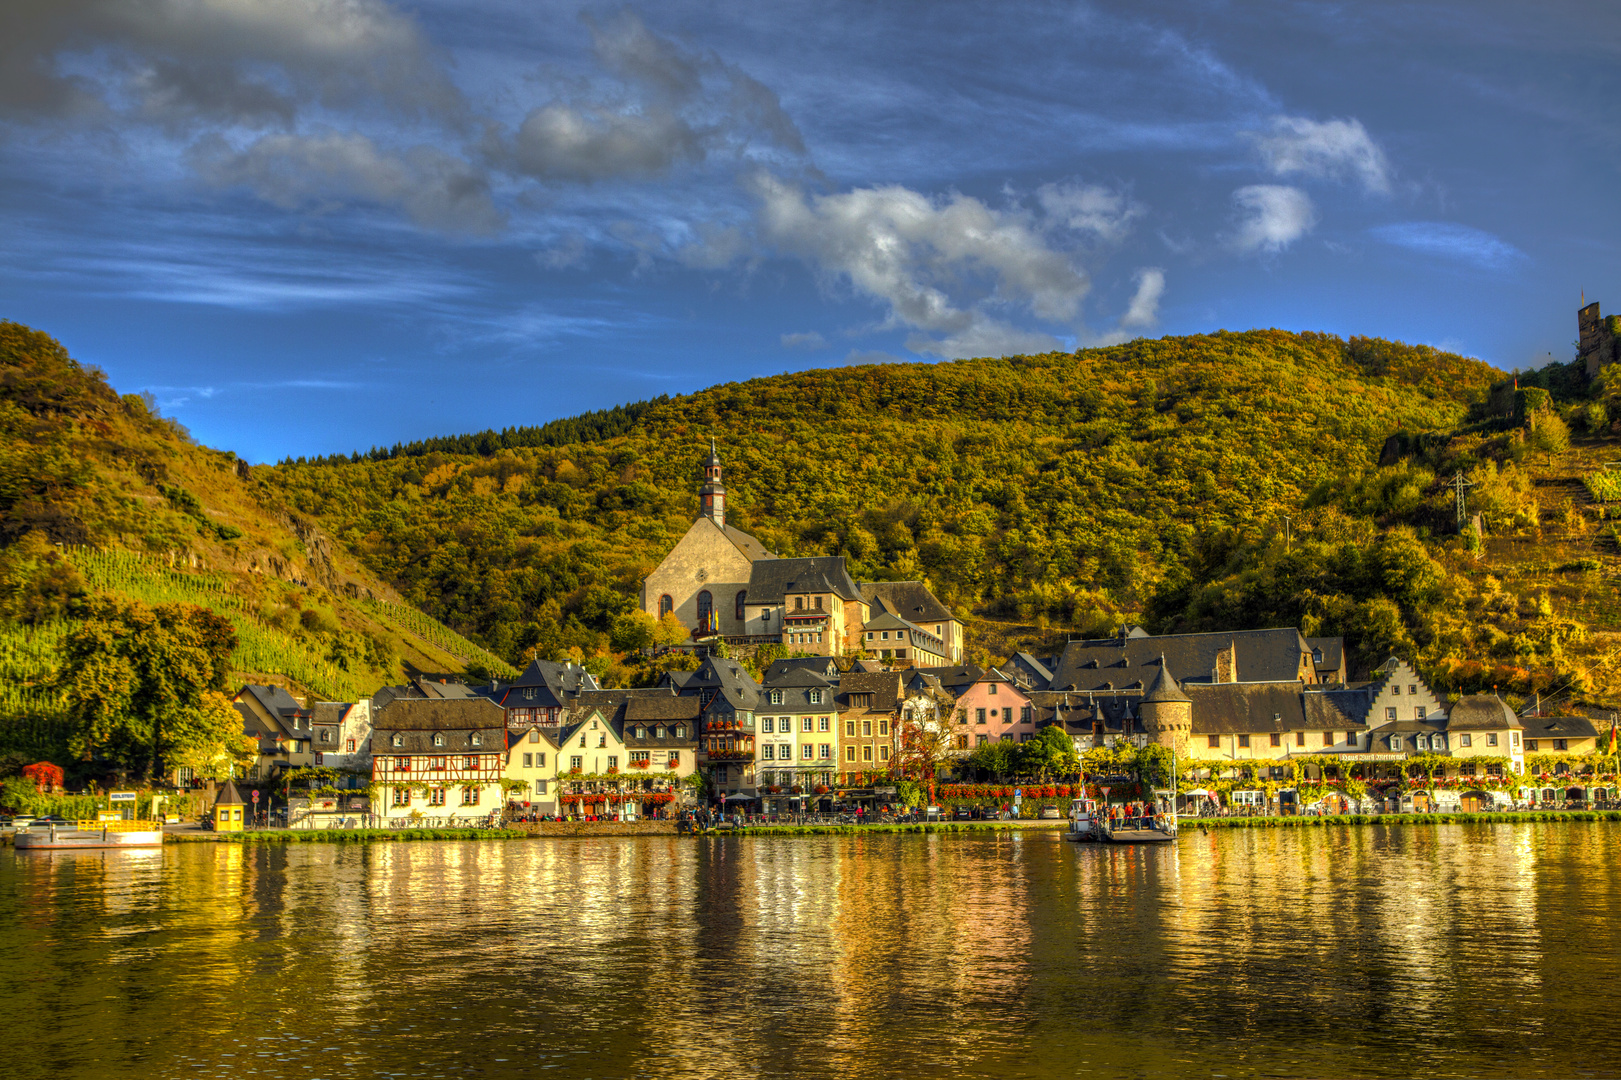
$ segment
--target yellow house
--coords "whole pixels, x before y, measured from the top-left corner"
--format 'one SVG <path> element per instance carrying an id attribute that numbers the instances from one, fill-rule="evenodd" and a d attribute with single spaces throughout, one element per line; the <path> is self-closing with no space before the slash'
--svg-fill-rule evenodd
<path id="1" fill-rule="evenodd" d="M 507 730 L 508 752 L 502 779 L 524 785 L 507 793 L 507 804 L 516 813 L 527 815 L 554 815 L 558 812 L 556 782 L 558 771 L 558 743 L 540 727 L 531 727 L 526 730 Z"/>
<path id="2" fill-rule="evenodd" d="M 213 809 L 213 823 L 215 832 L 240 831 L 244 829 L 245 812 L 247 805 L 232 780 L 228 780 L 215 801 Z"/>
<path id="3" fill-rule="evenodd" d="M 1599 752 L 1601 740 L 1607 749 L 1607 734 L 1603 738 L 1590 718 L 1583 716 L 1539 716 L 1522 717 L 1525 754 L 1585 755 Z"/>

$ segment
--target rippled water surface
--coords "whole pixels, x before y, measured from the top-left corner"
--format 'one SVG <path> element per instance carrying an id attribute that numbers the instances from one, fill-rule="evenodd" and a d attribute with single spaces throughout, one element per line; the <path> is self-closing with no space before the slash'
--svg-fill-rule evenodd
<path id="1" fill-rule="evenodd" d="M 284 1077 L 1227 1076 L 1613 1076 L 1621 1072 L 1621 829 L 1601 823 L 1218 831 L 1154 849 L 1075 847 L 1053 834 L 263 845 L 189 844 L 147 853 L 0 853 L 0 1016 L 10 1077 Z"/>

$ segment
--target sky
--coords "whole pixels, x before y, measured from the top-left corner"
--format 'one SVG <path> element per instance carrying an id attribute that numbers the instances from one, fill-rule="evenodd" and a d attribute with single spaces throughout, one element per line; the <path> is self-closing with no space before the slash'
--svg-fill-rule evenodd
<path id="1" fill-rule="evenodd" d="M 201 441 L 261 462 L 544 421 L 586 410 L 791 370 L 1080 348 L 1161 335 L 1273 327 L 1424 342 L 1514 370 L 1572 358 L 1580 298 L 1621 306 L 1621 3 L 1592 2 L 1007 2 L 586 4 L 504 0 L 9 0 L 0 7 L 0 316 L 47 330 L 124 392 L 148 392 Z"/>

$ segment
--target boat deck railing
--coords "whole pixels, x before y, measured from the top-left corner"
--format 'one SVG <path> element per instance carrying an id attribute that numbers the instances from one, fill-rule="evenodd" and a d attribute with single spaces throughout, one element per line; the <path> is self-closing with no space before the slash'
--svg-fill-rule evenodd
<path id="1" fill-rule="evenodd" d="M 120 820 L 106 821 L 78 820 L 75 824 L 80 831 L 135 832 L 161 831 L 162 826 L 159 822 L 147 820 Z"/>

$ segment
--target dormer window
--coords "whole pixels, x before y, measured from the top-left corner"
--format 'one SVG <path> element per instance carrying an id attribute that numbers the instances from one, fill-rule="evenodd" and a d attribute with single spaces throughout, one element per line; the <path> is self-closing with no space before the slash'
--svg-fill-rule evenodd
<path id="1" fill-rule="evenodd" d="M 531 687 L 532 688 L 525 688 L 523 696 L 527 700 L 533 700 L 535 696 L 535 689 Z"/>
<path id="2" fill-rule="evenodd" d="M 809 693 L 809 699 L 811 704 L 820 704 L 822 699 L 822 691 L 813 689 Z"/>
<path id="3" fill-rule="evenodd" d="M 1402 738 L 1398 735 L 1391 735 L 1389 738 L 1389 746 L 1391 751 L 1398 752 L 1402 750 Z"/>
<path id="4" fill-rule="evenodd" d="M 444 745 L 444 739 L 443 735 L 439 733 L 435 733 L 432 742 L 435 747 L 439 747 Z"/>
<path id="5" fill-rule="evenodd" d="M 403 746 L 403 736 L 396 732 L 392 737 L 391 742 L 392 746 L 397 747 Z"/>
<path id="6" fill-rule="evenodd" d="M 683 725 L 676 725 L 673 730 L 673 738 L 678 739 L 685 739 L 685 730 Z"/>
<path id="7" fill-rule="evenodd" d="M 471 745 L 476 747 L 481 745 L 481 736 L 478 732 L 471 735 Z"/>
<path id="8" fill-rule="evenodd" d="M 665 728 L 661 725 L 656 725 L 654 729 L 654 737 L 658 739 L 663 739 L 665 736 Z"/>
<path id="9" fill-rule="evenodd" d="M 783 702 L 783 693 L 779 690 L 772 690 L 770 693 L 770 703 L 773 705 L 781 705 Z"/>
<path id="10" fill-rule="evenodd" d="M 639 739 L 645 739 L 646 735 L 646 729 L 639 725 L 635 729 L 635 738 Z"/>

